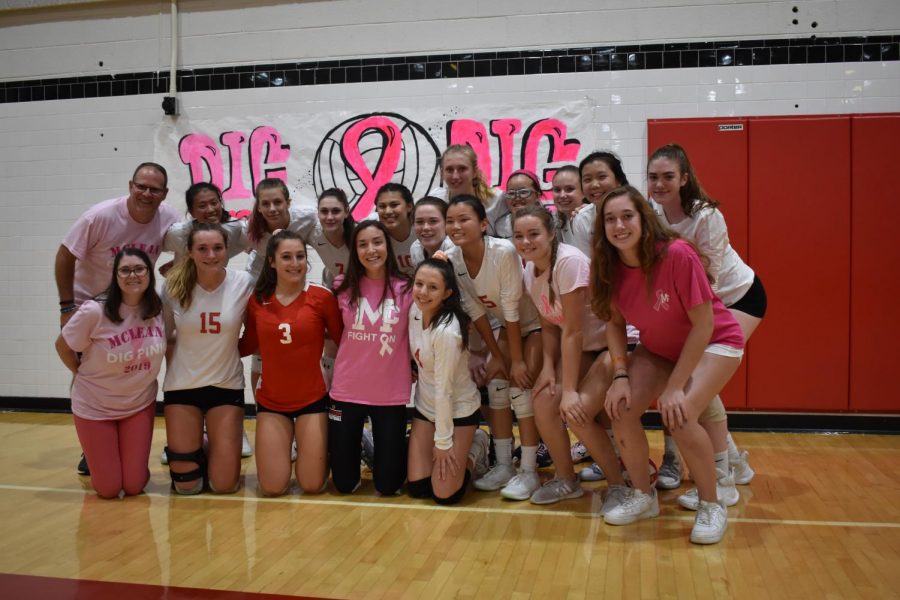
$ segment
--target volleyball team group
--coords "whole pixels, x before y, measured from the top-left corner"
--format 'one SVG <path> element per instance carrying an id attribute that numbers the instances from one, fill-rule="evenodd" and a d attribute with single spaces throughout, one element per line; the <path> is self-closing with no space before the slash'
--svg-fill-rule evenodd
<path id="1" fill-rule="evenodd" d="M 260 495 L 288 494 L 293 476 L 304 495 L 324 492 L 329 474 L 338 493 L 354 494 L 361 482 L 360 448 L 369 437 L 373 484 L 379 496 L 407 495 L 449 505 L 460 501 L 471 487 L 515 500 L 547 505 L 584 495 L 580 480 L 607 480 L 600 512 L 608 525 L 624 525 L 659 515 L 658 489 L 678 489 L 687 469 L 695 486 L 676 499 L 681 506 L 697 513 L 689 539 L 698 544 L 718 543 L 727 529 L 727 509 L 755 474 L 728 432 L 727 415 L 718 394 L 739 367 L 745 344 L 765 314 L 766 298 L 761 282 L 731 247 L 719 204 L 705 193 L 683 149 L 672 143 L 653 152 L 647 166 L 648 199 L 629 184 L 619 159 L 610 152 L 593 152 L 576 165 L 559 167 L 552 180 L 554 212 L 543 206 L 541 181 L 524 169 L 510 174 L 504 192 L 487 186 L 471 147 L 453 144 L 441 155 L 442 186 L 416 202 L 407 187 L 391 182 L 378 189 L 373 218 L 355 223 L 344 191 L 334 188 L 319 195 L 316 208 L 293 205 L 286 185 L 279 178 L 260 181 L 249 220 L 231 220 L 217 186 L 200 182 L 186 190 L 187 217 L 162 203 L 168 191 L 165 168 L 153 163 L 140 164 L 129 184 L 129 195 L 94 206 L 78 220 L 61 246 L 56 261 L 62 328 L 56 350 L 74 376 L 71 397 L 76 429 L 96 492 L 103 497 L 140 494 L 147 484 L 158 374 L 165 356 L 164 399 L 168 463 L 175 494 L 230 493 L 239 490 L 244 410 L 243 356 L 253 356 L 252 381 L 257 406 L 255 456 Z M 665 450 L 657 474 L 640 417 L 654 401 L 665 425 Z M 310 282 L 310 250 L 326 265 L 322 286 Z M 157 286 L 154 263 L 163 250 L 175 255 Z M 249 251 L 247 270 L 229 269 L 229 258 Z M 550 480 L 538 474 L 539 458 L 555 472 Z M 595 463 L 577 474 L 575 464 L 587 456 Z M 519 448 L 514 451 L 513 415 L 518 425 Z"/>

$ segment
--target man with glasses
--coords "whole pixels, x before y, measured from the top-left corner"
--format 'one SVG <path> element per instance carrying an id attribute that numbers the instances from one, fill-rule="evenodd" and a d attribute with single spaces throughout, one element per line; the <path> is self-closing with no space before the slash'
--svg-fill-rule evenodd
<path id="1" fill-rule="evenodd" d="M 154 264 L 159 256 L 167 229 L 181 217 L 177 210 L 162 203 L 168 192 L 166 171 L 160 164 L 145 162 L 137 167 L 130 182 L 128 195 L 102 202 L 90 208 L 74 224 L 59 247 L 55 263 L 55 275 L 59 296 L 61 326 L 65 324 L 81 303 L 96 296 L 105 290 L 110 283 L 114 256 L 124 247 L 135 247 L 145 251 Z M 78 467 L 78 473 L 86 476 L 89 472 L 83 455 Z"/>

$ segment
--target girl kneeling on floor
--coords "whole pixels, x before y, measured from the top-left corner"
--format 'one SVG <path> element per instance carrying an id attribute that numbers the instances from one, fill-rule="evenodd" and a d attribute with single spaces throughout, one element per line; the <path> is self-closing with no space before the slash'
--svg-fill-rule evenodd
<path id="1" fill-rule="evenodd" d="M 409 312 L 409 329 L 410 349 L 418 366 L 418 376 L 408 458 L 408 488 L 410 496 L 419 498 L 433 497 L 438 504 L 455 504 L 461 500 L 473 475 L 486 473 L 488 466 L 488 435 L 478 427 L 480 420 L 480 395 L 468 372 L 468 317 L 462 308 L 460 295 L 451 264 L 443 260 L 427 259 L 415 271 L 413 295 L 415 303 Z"/>

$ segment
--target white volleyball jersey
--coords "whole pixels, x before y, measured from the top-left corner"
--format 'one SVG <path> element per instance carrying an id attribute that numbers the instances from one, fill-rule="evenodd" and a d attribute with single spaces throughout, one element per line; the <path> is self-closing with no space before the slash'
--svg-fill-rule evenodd
<path id="1" fill-rule="evenodd" d="M 413 227 L 411 225 L 409 235 L 405 240 L 399 241 L 390 236 L 388 236 L 400 271 L 409 276 L 412 276 L 415 270 L 415 266 L 412 260 L 411 252 L 411 248 L 416 239 Z"/>
<path id="2" fill-rule="evenodd" d="M 740 300 L 750 288 L 754 279 L 754 272 L 741 258 L 730 244 L 726 222 L 720 210 L 708 207 L 702 209 L 693 216 L 689 216 L 677 223 L 670 223 L 667 218 L 663 206 L 651 199 L 650 203 L 660 222 L 678 233 L 683 238 L 695 244 L 697 248 L 709 261 L 708 270 L 713 279 L 712 288 L 726 306 L 730 306 Z"/>
<path id="3" fill-rule="evenodd" d="M 349 263 L 349 247 L 346 245 L 339 247 L 334 246 L 326 237 L 322 228 L 321 223 L 317 222 L 316 227 L 314 228 L 309 245 L 318 255 L 322 261 L 332 280 L 336 276 L 345 274 Z"/>
<path id="4" fill-rule="evenodd" d="M 409 340 L 411 353 L 419 368 L 415 392 L 415 408 L 435 424 L 434 442 L 437 448 L 446 449 L 452 447 L 453 419 L 468 417 L 480 408 L 480 395 L 470 375 L 468 367 L 469 351 L 463 347 L 459 322 L 454 318 L 448 323 L 443 323 L 437 327 L 423 328 L 422 312 L 414 303 L 409 312 Z"/>
<path id="5" fill-rule="evenodd" d="M 248 302 L 256 280 L 248 272 L 226 269 L 226 278 L 215 290 L 208 292 L 198 285 L 194 289 L 191 305 L 186 309 L 168 295 L 164 284 L 162 294 L 167 335 L 171 338 L 174 332 L 174 351 L 167 366 L 163 389 L 167 391 L 190 389 L 212 386 L 228 389 L 242 389 L 244 385 L 243 369 L 238 349 L 238 342 Z"/>
<path id="6" fill-rule="evenodd" d="M 472 278 L 469 274 L 460 247 L 454 247 L 448 254 L 453 265 L 461 291 L 464 308 L 474 321 L 485 313 L 493 316 L 501 325 L 506 321 L 519 321 L 523 333 L 539 329 L 540 325 L 537 311 L 530 298 L 523 290 L 523 265 L 511 242 L 488 236 L 484 238 L 485 249 L 482 264 L 476 277 Z"/>
<path id="7" fill-rule="evenodd" d="M 593 255 L 592 240 L 595 223 L 596 211 L 596 206 L 592 203 L 583 208 L 569 220 L 569 224 L 570 231 L 569 240 L 564 242 L 577 248 L 589 258 Z"/>
<path id="8" fill-rule="evenodd" d="M 431 256 L 425 256 L 425 249 L 417 239 L 412 245 L 410 249 L 410 253 L 413 265 L 415 268 L 425 260 Z M 442 251 L 446 254 L 455 246 L 452 242 L 449 237 L 445 237 L 442 242 L 438 250 Z"/>

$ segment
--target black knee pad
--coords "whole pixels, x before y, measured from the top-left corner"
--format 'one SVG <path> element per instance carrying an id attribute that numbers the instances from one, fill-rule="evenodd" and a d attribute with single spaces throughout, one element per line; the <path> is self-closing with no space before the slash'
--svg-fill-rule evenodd
<path id="1" fill-rule="evenodd" d="M 413 498 L 430 498 L 433 496 L 433 492 L 430 477 L 426 478 L 407 482 L 407 487 L 408 495 Z"/>
<path id="2" fill-rule="evenodd" d="M 202 480 L 203 488 L 207 487 L 207 463 L 206 456 L 202 448 L 196 450 L 192 452 L 182 453 L 176 453 L 166 446 L 165 450 L 170 466 L 170 476 L 172 480 L 172 487 L 174 490 L 176 482 L 181 483 L 198 480 Z M 171 465 L 172 461 L 178 461 L 193 462 L 197 464 L 197 468 L 191 471 L 183 473 L 176 473 L 171 470 Z"/>
<path id="3" fill-rule="evenodd" d="M 450 496 L 445 498 L 441 498 L 434 495 L 434 499 L 437 504 L 444 505 L 451 505 L 459 503 L 467 490 L 471 477 L 471 473 L 467 470 L 465 473 L 464 480 L 459 489 Z"/>

